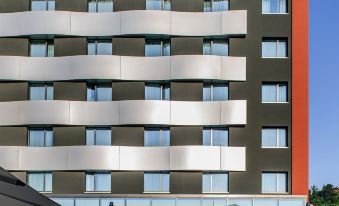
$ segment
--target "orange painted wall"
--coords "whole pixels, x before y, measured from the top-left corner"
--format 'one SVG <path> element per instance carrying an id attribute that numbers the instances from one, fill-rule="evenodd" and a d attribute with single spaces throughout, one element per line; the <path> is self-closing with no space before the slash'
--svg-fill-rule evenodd
<path id="1" fill-rule="evenodd" d="M 292 195 L 308 195 L 308 118 L 308 7 L 308 0 L 292 0 Z"/>

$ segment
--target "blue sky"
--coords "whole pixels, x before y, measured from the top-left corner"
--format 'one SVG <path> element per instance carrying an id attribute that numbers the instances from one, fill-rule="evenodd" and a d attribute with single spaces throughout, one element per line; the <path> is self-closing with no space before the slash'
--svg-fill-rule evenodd
<path id="1" fill-rule="evenodd" d="M 309 126 L 310 136 L 310 185 L 322 186 L 323 184 L 330 183 L 339 186 L 339 10 L 339 0 L 310 0 L 310 6 L 310 66 L 309 70 L 310 74 L 310 84 L 309 88 L 310 94 L 310 122 Z"/>

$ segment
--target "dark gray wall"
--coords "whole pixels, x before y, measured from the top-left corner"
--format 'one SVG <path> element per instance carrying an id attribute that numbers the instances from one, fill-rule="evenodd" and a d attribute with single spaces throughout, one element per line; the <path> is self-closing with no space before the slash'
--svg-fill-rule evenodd
<path id="1" fill-rule="evenodd" d="M 145 56 L 145 38 L 120 38 L 116 37 L 118 38 L 112 38 L 113 51 L 112 52 L 113 55 L 128 56 Z"/>
<path id="2" fill-rule="evenodd" d="M 54 99 L 57 100 L 62 100 L 81 101 L 86 101 L 87 99 L 87 90 L 86 83 L 82 82 L 54 82 Z"/>
<path id="3" fill-rule="evenodd" d="M 61 11 L 70 11 L 83 12 L 87 12 L 88 10 L 88 0 L 56 0 L 56 2 L 55 9 Z"/>
<path id="4" fill-rule="evenodd" d="M 28 39 L 22 38 L 0 38 L 0 55 L 3 56 L 29 56 L 29 43 Z"/>
<path id="5" fill-rule="evenodd" d="M 85 172 L 64 172 L 66 171 L 60 172 L 55 171 L 51 174 L 53 175 L 52 190 L 54 194 L 81 194 L 85 192 L 86 190 L 86 179 Z"/>
<path id="6" fill-rule="evenodd" d="M 202 173 L 200 172 L 171 172 L 170 175 L 170 190 L 172 194 L 201 194 L 202 192 Z"/>
<path id="7" fill-rule="evenodd" d="M 202 101 L 203 99 L 203 83 L 201 82 L 171 82 L 171 100 L 176 101 Z"/>
<path id="8" fill-rule="evenodd" d="M 112 179 L 111 177 L 112 185 L 112 193 L 115 194 L 142 194 L 144 190 L 144 183 L 143 179 L 144 177 L 144 173 L 142 172 L 112 172 Z"/>
<path id="9" fill-rule="evenodd" d="M 121 146 L 144 146 L 144 128 L 142 127 L 112 127 L 112 145 Z"/>
<path id="10" fill-rule="evenodd" d="M 230 56 L 247 56 L 247 78 L 246 82 L 230 82 L 230 99 L 247 99 L 247 123 L 245 127 L 230 127 L 230 146 L 246 146 L 246 172 L 230 172 L 230 193 L 235 194 L 261 194 L 261 175 L 262 171 L 285 171 L 289 173 L 288 187 L 291 194 L 291 147 L 288 149 L 261 149 L 261 130 L 263 126 L 284 126 L 291 130 L 291 104 L 261 104 L 261 86 L 263 81 L 280 81 L 287 82 L 289 86 L 289 101 L 291 101 L 291 59 L 261 59 L 261 43 L 263 37 L 279 37 L 288 38 L 289 42 L 289 57 L 291 53 L 291 15 L 261 15 L 261 1 L 236 0 L 231 2 L 231 9 L 235 10 L 240 9 L 244 9 L 248 10 L 248 33 L 245 38 L 230 38 Z M 289 133 L 289 142 L 291 142 L 291 133 Z M 292 2 L 289 0 L 289 6 Z"/>
<path id="11" fill-rule="evenodd" d="M 143 82 L 113 82 L 112 85 L 112 99 L 113 101 L 126 100 L 144 100 L 145 98 L 145 83 Z"/>
<path id="12" fill-rule="evenodd" d="M 203 127 L 193 127 L 186 126 L 182 127 L 172 127 L 170 128 L 171 136 L 171 146 L 193 145 L 202 145 L 202 139 Z"/>
<path id="13" fill-rule="evenodd" d="M 30 9 L 30 0 L 0 0 L 0 13 L 21 12 L 24 11 L 29 11 Z"/>
<path id="14" fill-rule="evenodd" d="M 54 142 L 54 146 L 71 146 L 82 145 L 86 145 L 86 129 L 85 127 L 77 126 L 73 126 L 71 127 L 55 127 L 53 128 Z"/>
<path id="15" fill-rule="evenodd" d="M 56 57 L 60 56 L 64 56 L 83 55 L 87 55 L 87 39 L 85 38 L 55 38 L 54 41 L 54 49 L 55 55 Z"/>
<path id="16" fill-rule="evenodd" d="M 172 5 L 171 6 L 173 11 L 190 12 L 202 12 L 204 7 L 204 1 L 202 0 L 173 0 L 171 1 Z"/>
<path id="17" fill-rule="evenodd" d="M 123 0 L 114 0 L 114 5 L 113 10 L 116 11 L 134 10 L 145 10 L 146 8 L 146 0 L 127 0 L 129 1 Z"/>
<path id="18" fill-rule="evenodd" d="M 23 101 L 28 99 L 28 83 L 0 83 L 0 102 L 9 101 Z"/>
<path id="19" fill-rule="evenodd" d="M 27 128 L 25 127 L 0 127 L 0 146 L 27 146 Z"/>
<path id="20" fill-rule="evenodd" d="M 203 54 L 203 38 L 201 37 L 173 37 L 175 38 L 171 38 L 171 55 L 196 55 Z"/>

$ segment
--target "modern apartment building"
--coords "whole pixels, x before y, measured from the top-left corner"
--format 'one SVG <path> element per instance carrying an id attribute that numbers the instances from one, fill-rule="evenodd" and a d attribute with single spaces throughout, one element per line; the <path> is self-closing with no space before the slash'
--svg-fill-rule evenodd
<path id="1" fill-rule="evenodd" d="M 308 47 L 308 0 L 0 0 L 0 166 L 36 190 L 63 206 L 302 206 L 306 204 L 308 183 Z"/>

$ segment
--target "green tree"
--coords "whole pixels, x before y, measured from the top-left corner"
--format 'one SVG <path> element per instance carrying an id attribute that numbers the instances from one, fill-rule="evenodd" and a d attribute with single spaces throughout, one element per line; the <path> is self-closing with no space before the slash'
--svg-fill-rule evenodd
<path id="1" fill-rule="evenodd" d="M 337 188 L 330 184 L 327 184 L 326 186 L 325 184 L 321 190 L 315 186 L 312 186 L 310 190 L 309 191 L 309 196 L 310 202 L 316 206 L 339 206 L 339 188 Z"/>

